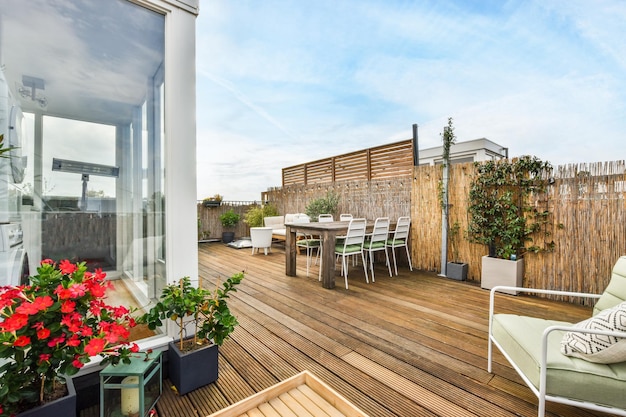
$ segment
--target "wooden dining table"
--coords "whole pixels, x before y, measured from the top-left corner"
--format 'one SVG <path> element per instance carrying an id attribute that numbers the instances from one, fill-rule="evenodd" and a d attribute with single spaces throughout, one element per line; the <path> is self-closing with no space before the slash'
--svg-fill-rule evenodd
<path id="1" fill-rule="evenodd" d="M 296 259 L 297 249 L 296 245 L 297 237 L 297 233 L 304 233 L 308 235 L 316 235 L 320 236 L 322 249 L 321 267 L 321 281 L 323 288 L 332 289 L 335 287 L 335 245 L 337 236 L 346 235 L 350 221 L 335 221 L 333 222 L 288 223 L 285 224 L 286 230 L 285 252 L 286 262 L 286 276 L 296 276 Z M 368 230 L 373 228 L 374 221 L 367 220 L 367 226 Z M 389 226 L 394 227 L 395 223 Z"/>

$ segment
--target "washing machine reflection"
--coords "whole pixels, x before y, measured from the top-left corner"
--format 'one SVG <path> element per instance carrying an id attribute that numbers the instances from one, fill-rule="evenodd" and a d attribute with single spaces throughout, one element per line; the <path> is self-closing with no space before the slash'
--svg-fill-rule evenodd
<path id="1" fill-rule="evenodd" d="M 23 232 L 20 224 L 13 223 L 7 224 L 0 224 L 0 286 L 11 285 L 19 285 L 28 284 L 30 274 L 27 254 L 23 246 Z"/>

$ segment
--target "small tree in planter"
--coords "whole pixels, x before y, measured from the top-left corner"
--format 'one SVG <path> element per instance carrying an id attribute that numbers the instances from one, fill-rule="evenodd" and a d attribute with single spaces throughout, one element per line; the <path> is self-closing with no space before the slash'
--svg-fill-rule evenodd
<path id="1" fill-rule="evenodd" d="M 333 216 L 336 216 L 339 202 L 339 198 L 333 191 L 328 191 L 325 197 L 318 198 L 310 201 L 305 209 L 305 213 L 310 217 L 311 221 L 317 221 L 320 214 L 333 214 Z"/>
<path id="2" fill-rule="evenodd" d="M 450 226 L 448 235 L 450 239 L 450 243 L 452 251 L 452 261 L 447 263 L 446 276 L 453 279 L 464 281 L 467 279 L 468 268 L 468 264 L 460 261 L 459 249 L 460 229 L 460 224 L 456 222 Z"/>
<path id="3" fill-rule="evenodd" d="M 548 228 L 550 214 L 548 208 L 542 209 L 530 203 L 530 196 L 546 193 L 552 168 L 550 164 L 535 157 L 524 156 L 511 160 L 491 161 L 484 163 L 475 163 L 476 175 L 470 187 L 468 213 L 469 211 L 468 238 L 470 242 L 483 244 L 489 247 L 489 257 L 483 257 L 483 267 L 481 282 L 485 282 L 485 273 L 493 269 L 485 264 L 485 258 L 492 258 L 508 260 L 518 260 L 527 252 L 536 252 L 553 250 L 554 242 L 550 238 L 551 232 Z M 523 274 L 523 263 L 515 269 L 518 275 L 513 282 L 505 282 L 520 287 Z M 488 281 L 485 288 L 499 284 Z M 543 243 L 536 240 L 539 236 L 543 236 Z"/>
<path id="4" fill-rule="evenodd" d="M 240 215 L 234 212 L 232 208 L 227 211 L 223 213 L 218 217 L 224 229 L 232 229 L 237 225 L 240 220 Z M 222 240 L 224 243 L 228 243 L 234 240 L 234 232 L 225 230 L 222 234 Z"/>
<path id="5" fill-rule="evenodd" d="M 158 302 L 145 314 L 136 321 L 146 324 L 153 330 L 163 325 L 164 320 L 169 319 L 178 326 L 179 341 L 170 343 L 168 355 L 169 376 L 181 395 L 197 388 L 215 381 L 218 376 L 218 349 L 234 330 L 238 323 L 236 317 L 231 313 L 227 303 L 230 292 L 234 292 L 244 277 L 243 271 L 230 277 L 221 285 L 217 285 L 214 291 L 193 286 L 189 277 L 182 278 L 178 282 L 165 287 Z M 186 337 L 188 330 L 194 333 L 191 337 Z"/>

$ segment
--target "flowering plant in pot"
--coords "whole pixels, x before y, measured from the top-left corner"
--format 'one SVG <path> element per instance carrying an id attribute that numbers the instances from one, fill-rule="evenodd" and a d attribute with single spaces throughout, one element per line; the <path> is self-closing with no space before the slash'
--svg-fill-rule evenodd
<path id="1" fill-rule="evenodd" d="M 227 301 L 230 292 L 236 292 L 236 287 L 245 276 L 241 271 L 226 279 L 221 285 L 218 283 L 213 291 L 200 286 L 195 287 L 188 276 L 163 288 L 159 301 L 146 313 L 136 320 L 140 323 L 146 323 L 151 330 L 163 326 L 163 321 L 168 319 L 177 326 L 178 341 L 170 344 L 168 352 L 168 363 L 170 379 L 177 388 L 179 394 L 183 395 L 192 390 L 217 380 L 217 347 L 222 345 L 238 324 L 236 317 L 231 313 Z M 188 332 L 193 334 L 186 338 Z"/>
<path id="2" fill-rule="evenodd" d="M 43 260 L 37 275 L 30 278 L 31 285 L 7 286 L 0 288 L 0 351 L 0 358 L 6 359 L 0 369 L 0 416 L 12 415 L 38 406 L 52 400 L 61 376 L 68 377 L 75 374 L 89 361 L 91 356 L 102 355 L 102 364 L 123 362 L 129 364 L 131 354 L 138 351 L 138 346 L 127 342 L 130 333 L 129 328 L 134 327 L 135 321 L 131 316 L 132 311 L 125 307 L 111 307 L 103 301 L 110 282 L 105 281 L 106 274 L 99 270 L 88 272 L 85 263 L 74 264 L 66 260 L 57 264 L 51 260 Z"/>

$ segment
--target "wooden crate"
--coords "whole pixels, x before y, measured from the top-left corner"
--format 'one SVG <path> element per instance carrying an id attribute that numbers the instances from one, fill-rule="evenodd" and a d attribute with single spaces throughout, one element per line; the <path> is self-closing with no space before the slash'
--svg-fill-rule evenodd
<path id="1" fill-rule="evenodd" d="M 287 416 L 342 417 L 368 417 L 365 413 L 360 410 L 331 388 L 308 371 L 304 371 L 296 375 L 211 415 L 208 417 L 264 416 Z"/>

